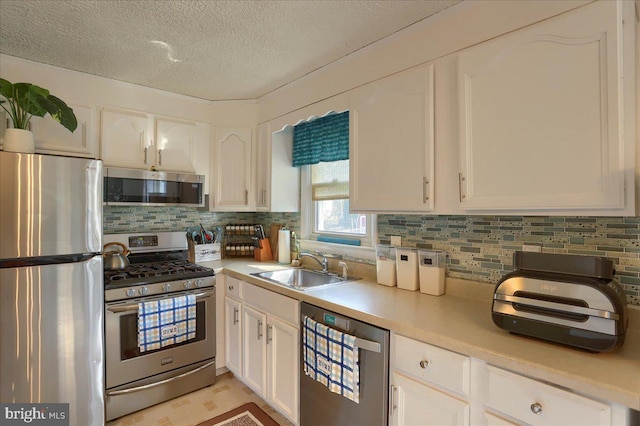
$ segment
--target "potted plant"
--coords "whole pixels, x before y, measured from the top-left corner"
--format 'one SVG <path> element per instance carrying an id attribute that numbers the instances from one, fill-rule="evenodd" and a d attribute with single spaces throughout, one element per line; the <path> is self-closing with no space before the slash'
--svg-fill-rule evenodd
<path id="1" fill-rule="evenodd" d="M 43 117 L 48 114 L 71 132 L 77 128 L 77 120 L 73 111 L 64 101 L 50 94 L 48 90 L 29 83 L 17 83 L 13 84 L 4 79 L 0 78 L 0 93 L 5 99 L 0 101 L 0 105 L 9 115 L 13 123 L 13 128 L 7 128 L 5 132 L 3 148 L 6 151 L 34 153 L 35 149 L 33 135 L 29 129 L 29 124 L 32 116 Z"/>

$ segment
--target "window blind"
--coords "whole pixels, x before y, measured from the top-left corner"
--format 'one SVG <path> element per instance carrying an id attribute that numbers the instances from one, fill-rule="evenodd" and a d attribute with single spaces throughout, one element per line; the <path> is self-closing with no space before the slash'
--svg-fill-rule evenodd
<path id="1" fill-rule="evenodd" d="M 317 164 L 321 162 L 330 162 L 334 161 L 345 160 L 349 158 L 349 112 L 342 113 L 325 116 L 312 121 L 299 124 L 294 127 L 293 144 L 293 166 L 297 167 L 307 165 Z"/>
<path id="2" fill-rule="evenodd" d="M 339 161 L 318 163 L 311 166 L 311 175 L 312 197 L 312 201 L 347 199 L 349 198 L 349 164 L 348 160 L 343 160 Z"/>

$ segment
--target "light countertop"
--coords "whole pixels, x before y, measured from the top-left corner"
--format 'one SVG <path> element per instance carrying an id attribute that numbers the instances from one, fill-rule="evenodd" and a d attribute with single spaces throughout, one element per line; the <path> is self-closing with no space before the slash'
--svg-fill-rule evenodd
<path id="1" fill-rule="evenodd" d="M 249 260 L 226 259 L 221 261 L 200 263 L 225 274 L 293 298 L 319 306 L 392 331 L 396 333 L 459 353 L 484 360 L 493 365 L 579 392 L 586 395 L 640 410 L 640 310 L 634 307 L 629 309 L 629 324 L 623 346 L 612 353 L 591 353 L 577 349 L 510 334 L 494 325 L 491 318 L 491 302 L 494 284 L 447 278 L 446 294 L 438 297 L 381 285 L 366 279 L 305 291 L 299 291 L 275 284 L 251 275 L 250 273 L 287 268 L 273 263 L 262 263 Z"/>

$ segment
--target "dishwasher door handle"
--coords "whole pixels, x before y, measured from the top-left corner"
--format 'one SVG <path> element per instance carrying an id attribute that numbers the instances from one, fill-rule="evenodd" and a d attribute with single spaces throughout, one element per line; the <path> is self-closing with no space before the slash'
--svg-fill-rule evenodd
<path id="1" fill-rule="evenodd" d="M 367 350 L 373 352 L 380 353 L 381 351 L 381 344 L 378 342 L 368 340 L 356 337 L 355 344 L 355 345 L 361 349 Z"/>

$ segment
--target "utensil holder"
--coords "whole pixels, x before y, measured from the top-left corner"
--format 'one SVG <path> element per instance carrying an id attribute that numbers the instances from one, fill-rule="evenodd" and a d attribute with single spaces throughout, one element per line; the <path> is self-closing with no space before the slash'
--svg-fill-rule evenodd
<path id="1" fill-rule="evenodd" d="M 265 238 L 260 240 L 259 241 L 260 248 L 254 248 L 254 259 L 257 261 L 264 262 L 273 260 L 273 257 L 270 242 L 268 238 Z"/>

